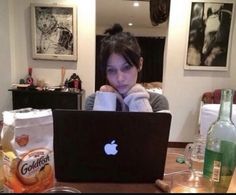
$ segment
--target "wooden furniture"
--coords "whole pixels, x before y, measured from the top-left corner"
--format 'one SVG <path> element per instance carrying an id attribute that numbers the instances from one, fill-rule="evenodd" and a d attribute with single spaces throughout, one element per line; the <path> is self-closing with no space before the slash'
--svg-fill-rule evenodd
<path id="1" fill-rule="evenodd" d="M 37 109 L 54 109 L 58 108 L 63 109 L 76 109 L 81 110 L 82 108 L 82 103 L 84 94 L 84 90 L 77 92 L 73 92 L 51 91 L 40 91 L 28 89 L 10 89 L 8 90 L 12 92 L 12 95 L 13 109 L 18 109 L 27 107 L 31 107 Z"/>
<path id="2" fill-rule="evenodd" d="M 210 91 L 206 92 L 203 93 L 201 99 L 202 104 L 220 104 L 221 94 L 221 89 L 215 89 L 214 91 Z M 236 93 L 234 93 L 233 102 L 233 104 L 236 104 Z"/>
<path id="3" fill-rule="evenodd" d="M 163 192 L 154 184 L 156 183 L 81 183 L 56 182 L 56 186 L 68 186 L 73 187 L 79 190 L 83 193 L 97 193 L 95 192 L 102 193 L 124 193 L 122 192 L 129 193 L 148 193 Z M 188 170 L 187 165 L 183 164 L 180 164 L 176 162 L 176 158 L 181 155 L 179 154 L 183 154 L 184 150 L 183 148 L 168 148 L 167 156 L 166 159 L 165 172 L 164 181 L 170 185 L 173 173 L 175 173 L 179 171 Z"/>

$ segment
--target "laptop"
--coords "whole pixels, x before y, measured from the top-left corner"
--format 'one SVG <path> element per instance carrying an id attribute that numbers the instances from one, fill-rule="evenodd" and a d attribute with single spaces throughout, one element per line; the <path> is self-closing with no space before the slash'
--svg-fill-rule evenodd
<path id="1" fill-rule="evenodd" d="M 101 111 L 86 111 L 59 109 L 53 111 L 54 135 L 54 148 L 55 176 L 57 181 L 66 182 L 115 182 L 120 183 L 139 182 L 146 183 L 155 182 L 156 179 L 163 179 L 165 164 L 171 121 L 171 113 L 123 112 Z"/>

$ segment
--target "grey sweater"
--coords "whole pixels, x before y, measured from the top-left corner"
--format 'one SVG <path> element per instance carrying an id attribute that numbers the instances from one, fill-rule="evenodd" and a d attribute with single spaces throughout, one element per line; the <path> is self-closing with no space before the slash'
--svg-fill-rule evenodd
<path id="1" fill-rule="evenodd" d="M 148 92 L 150 96 L 149 101 L 151 106 L 153 110 L 153 112 L 156 112 L 162 110 L 169 110 L 169 104 L 167 99 L 164 95 L 152 92 Z M 85 102 L 85 110 L 93 110 L 94 103 L 95 97 L 96 94 L 94 92 L 92 95 L 88 96 Z M 119 104 L 117 101 L 117 109 L 115 110 L 120 111 L 121 109 Z"/>

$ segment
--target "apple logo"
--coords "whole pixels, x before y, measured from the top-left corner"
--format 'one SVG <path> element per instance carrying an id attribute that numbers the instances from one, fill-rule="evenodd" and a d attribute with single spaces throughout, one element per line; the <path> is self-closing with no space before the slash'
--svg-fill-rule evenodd
<path id="1" fill-rule="evenodd" d="M 116 155 L 118 151 L 117 148 L 118 145 L 114 142 L 116 141 L 114 140 L 110 143 L 105 144 L 104 149 L 105 153 L 108 155 Z"/>

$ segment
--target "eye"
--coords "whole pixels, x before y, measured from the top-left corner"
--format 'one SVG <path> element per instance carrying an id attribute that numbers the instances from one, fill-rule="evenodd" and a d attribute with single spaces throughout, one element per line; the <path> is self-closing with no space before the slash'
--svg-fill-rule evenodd
<path id="1" fill-rule="evenodd" d="M 112 68 L 107 68 L 106 72 L 108 73 L 106 74 L 115 74 L 116 72 L 116 70 Z"/>
<path id="2" fill-rule="evenodd" d="M 129 71 L 129 70 L 133 67 L 128 64 L 127 64 L 122 67 L 122 71 L 125 72 Z"/>

